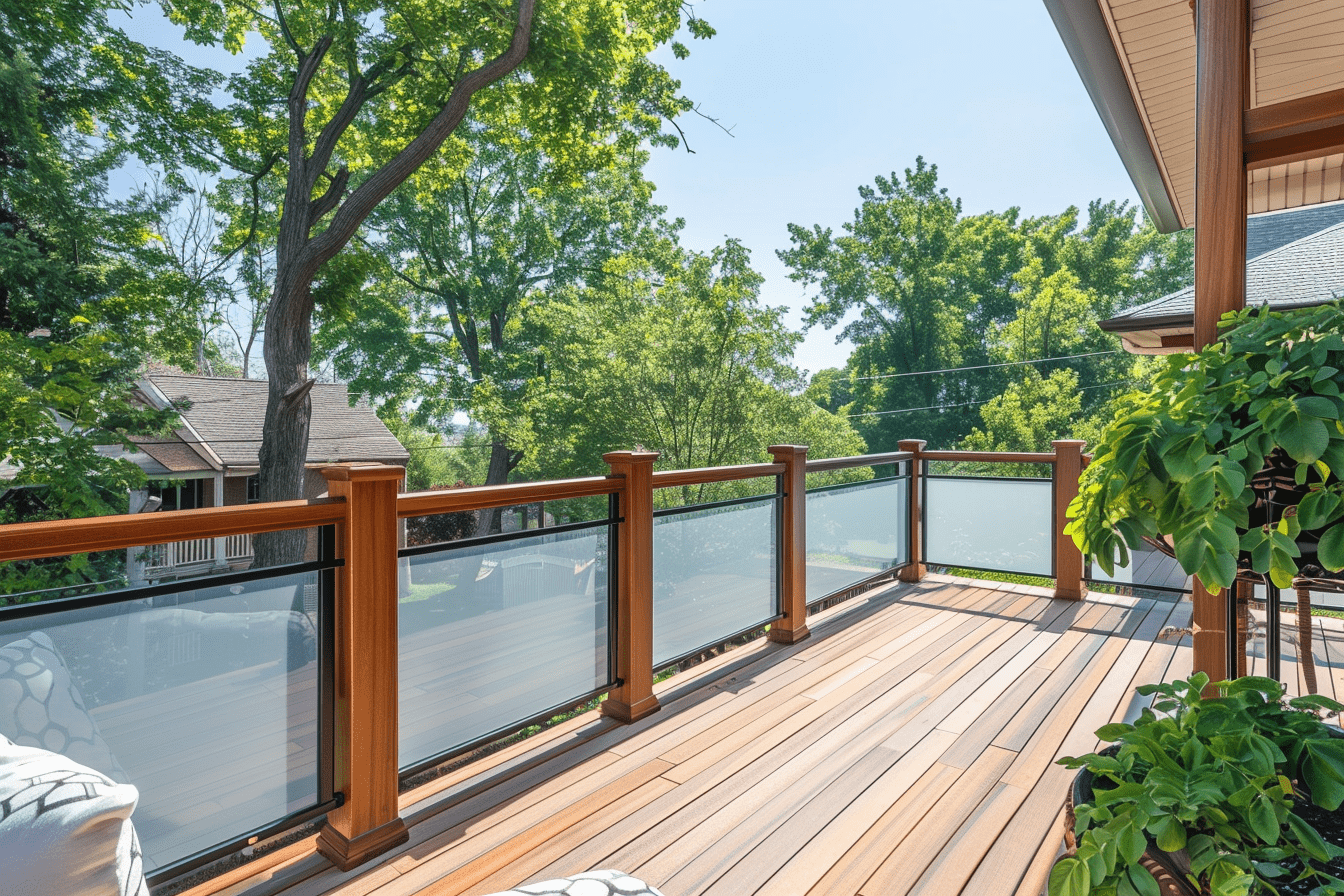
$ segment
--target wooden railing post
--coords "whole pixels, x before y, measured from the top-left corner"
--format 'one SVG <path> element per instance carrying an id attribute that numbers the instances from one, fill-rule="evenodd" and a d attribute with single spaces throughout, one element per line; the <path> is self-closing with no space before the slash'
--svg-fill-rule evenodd
<path id="1" fill-rule="evenodd" d="M 909 509 L 908 530 L 910 534 L 910 553 L 909 562 L 898 574 L 898 580 L 905 582 L 920 582 L 926 574 L 923 552 L 923 483 L 924 473 L 921 455 L 927 443 L 923 440 L 900 440 L 897 448 L 904 452 L 910 452 L 914 455 L 910 461 L 911 476 L 909 482 Z"/>
<path id="2" fill-rule="evenodd" d="M 617 578 L 615 595 L 608 597 L 617 601 L 616 669 L 621 683 L 601 705 L 604 714 L 627 723 L 643 718 L 660 708 L 653 690 L 653 465 L 660 454 L 654 451 L 623 451 L 604 454 L 603 459 L 610 467 L 612 475 L 624 477 L 625 485 L 620 504 L 621 522 L 618 527 L 616 560 Z"/>
<path id="3" fill-rule="evenodd" d="M 779 587 L 780 609 L 784 617 L 771 624 L 769 638 L 774 642 L 793 644 L 808 637 L 806 590 L 806 473 L 807 446 L 779 445 L 768 449 L 776 463 L 785 464 L 786 470 L 781 476 L 783 491 L 777 546 L 780 572 Z"/>
<path id="4" fill-rule="evenodd" d="M 351 464 L 324 468 L 331 496 L 345 498 L 348 515 L 336 534 L 337 555 L 345 560 L 337 575 L 335 658 L 336 693 L 334 779 L 336 790 L 344 794 L 344 804 L 330 813 L 318 836 L 317 849 L 342 870 L 348 870 L 410 839 L 408 830 L 398 813 L 398 628 L 397 624 L 398 546 L 397 492 L 405 470 L 395 466 Z"/>
<path id="5" fill-rule="evenodd" d="M 1072 538 L 1064 532 L 1067 521 L 1066 509 L 1079 492 L 1079 480 L 1083 470 L 1082 449 L 1086 443 L 1078 440 L 1058 440 L 1052 442 L 1056 457 L 1053 467 L 1055 570 L 1055 598 L 1080 600 L 1087 594 L 1084 579 L 1084 559 Z"/>

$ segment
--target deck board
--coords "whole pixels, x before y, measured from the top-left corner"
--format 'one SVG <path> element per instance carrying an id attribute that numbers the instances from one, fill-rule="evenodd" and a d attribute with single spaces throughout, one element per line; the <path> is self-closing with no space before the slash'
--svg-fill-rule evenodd
<path id="1" fill-rule="evenodd" d="M 1041 590 L 933 576 L 921 584 L 888 586 L 812 618 L 813 637 L 795 646 L 756 642 L 659 685 L 662 711 L 625 727 L 591 714 L 542 735 L 535 746 L 517 745 L 402 799 L 412 841 L 388 856 L 343 875 L 313 857 L 300 857 L 229 889 L 240 896 L 475 896 L 594 868 L 617 867 L 642 877 L 670 896 L 946 894 L 1037 895 L 1059 840 L 1061 807 L 1071 774 L 1054 760 L 1093 749 L 1097 726 L 1138 713 L 1134 684 L 1189 671 L 1189 636 L 1160 634 L 1188 624 L 1190 605 L 1172 600 L 1102 596 L 1082 602 L 1055 601 Z M 1328 677 L 1343 639 L 1327 641 L 1323 631 L 1316 656 Z"/>

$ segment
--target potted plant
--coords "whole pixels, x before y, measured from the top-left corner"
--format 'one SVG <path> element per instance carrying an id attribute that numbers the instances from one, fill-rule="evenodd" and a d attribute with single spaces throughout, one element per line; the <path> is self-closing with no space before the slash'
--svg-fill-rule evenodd
<path id="1" fill-rule="evenodd" d="M 1180 885 L 1186 893 L 1231 896 L 1278 893 L 1325 894 L 1344 892 L 1344 848 L 1344 813 L 1337 813 L 1344 797 L 1344 733 L 1320 722 L 1319 711 L 1339 712 L 1340 703 L 1316 695 L 1284 700 L 1284 686 L 1267 678 L 1246 677 L 1217 684 L 1218 697 L 1202 697 L 1209 680 L 1202 672 L 1185 681 L 1141 687 L 1138 693 L 1156 698 L 1135 723 L 1104 725 L 1097 736 L 1115 744 L 1102 752 L 1059 760 L 1065 767 L 1081 769 L 1074 791 L 1075 853 L 1056 862 L 1049 879 L 1049 896 L 1158 896 Z M 1166 889 L 1160 889 L 1154 869 L 1165 879 Z"/>
<path id="2" fill-rule="evenodd" d="M 1263 574 L 1285 589 L 1301 571 L 1314 576 L 1344 569 L 1344 427 L 1344 373 L 1344 311 L 1338 302 L 1285 312 L 1252 309 L 1225 316 L 1224 339 L 1195 353 L 1172 355 L 1153 378 L 1150 390 L 1122 397 L 1081 479 L 1079 495 L 1069 507 L 1069 531 L 1082 551 L 1110 574 L 1142 540 L 1167 536 L 1180 565 L 1215 594 L 1232 584 L 1241 569 Z"/>

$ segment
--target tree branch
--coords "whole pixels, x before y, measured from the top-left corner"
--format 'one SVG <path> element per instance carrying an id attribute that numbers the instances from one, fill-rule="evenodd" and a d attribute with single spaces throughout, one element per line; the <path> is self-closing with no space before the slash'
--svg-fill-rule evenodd
<path id="1" fill-rule="evenodd" d="M 518 0 L 516 24 L 508 48 L 489 63 L 465 75 L 456 82 L 446 103 L 429 125 L 400 152 L 360 185 L 339 208 L 329 226 L 308 243 L 304 267 L 313 272 L 342 249 L 377 205 L 435 153 L 464 117 L 474 93 L 509 74 L 525 59 L 528 52 L 536 0 Z"/>
<path id="2" fill-rule="evenodd" d="M 312 202 L 310 206 L 310 220 L 314 222 L 318 221 L 339 204 L 349 183 L 349 170 L 347 166 L 341 166 L 328 188 L 322 196 Z"/>

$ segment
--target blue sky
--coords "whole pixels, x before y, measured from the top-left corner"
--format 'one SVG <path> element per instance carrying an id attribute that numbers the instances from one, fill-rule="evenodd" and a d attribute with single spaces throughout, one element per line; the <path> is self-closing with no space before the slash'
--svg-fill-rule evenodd
<path id="1" fill-rule="evenodd" d="M 657 149 L 646 174 L 658 187 L 657 200 L 687 222 L 683 240 L 691 249 L 708 250 L 732 235 L 752 250 L 754 264 L 765 277 L 763 300 L 792 308 L 791 325 L 800 326 L 807 297 L 774 254 L 788 245 L 787 223 L 839 227 L 853 215 L 859 185 L 913 165 L 919 154 L 939 167 L 940 181 L 970 214 L 1017 205 L 1028 215 L 1055 213 L 1097 198 L 1137 201 L 1137 197 L 1040 0 L 962 0 L 956 4 L 909 0 L 700 0 L 695 8 L 719 33 L 709 41 L 691 41 L 692 57 L 678 62 L 665 50 L 659 55 L 704 112 L 732 128 L 732 137 L 693 115 L 682 120 L 693 152 Z M 845 364 L 850 346 L 836 344 L 833 331 L 812 330 L 795 355 L 795 364 L 809 371 Z M 148 42 L 171 46 L 173 28 L 150 7 L 140 7 L 129 30 Z M 221 49 L 190 47 L 191 62 L 229 70 L 242 65 Z"/>
<path id="2" fill-rule="evenodd" d="M 1099 198 L 1137 201 L 1137 196 L 1040 0 L 963 0 L 957 3 L 859 0 L 704 0 L 696 10 L 719 31 L 713 40 L 693 42 L 689 60 L 666 62 L 704 111 L 734 128 L 732 138 L 691 116 L 684 125 L 695 153 L 658 151 L 647 171 L 670 215 L 686 218 L 685 243 L 706 250 L 731 235 L 752 248 L 754 265 L 767 277 L 762 296 L 770 304 L 791 306 L 795 325 L 807 297 L 773 253 L 788 246 L 787 223 L 840 227 L 858 205 L 857 187 L 878 176 L 911 167 L 919 154 L 938 166 L 941 182 L 969 214 L 1019 205 L 1027 215 L 1052 213 Z M 850 349 L 835 344 L 833 331 L 812 330 L 794 358 L 797 365 L 811 371 L 844 364 Z"/>

